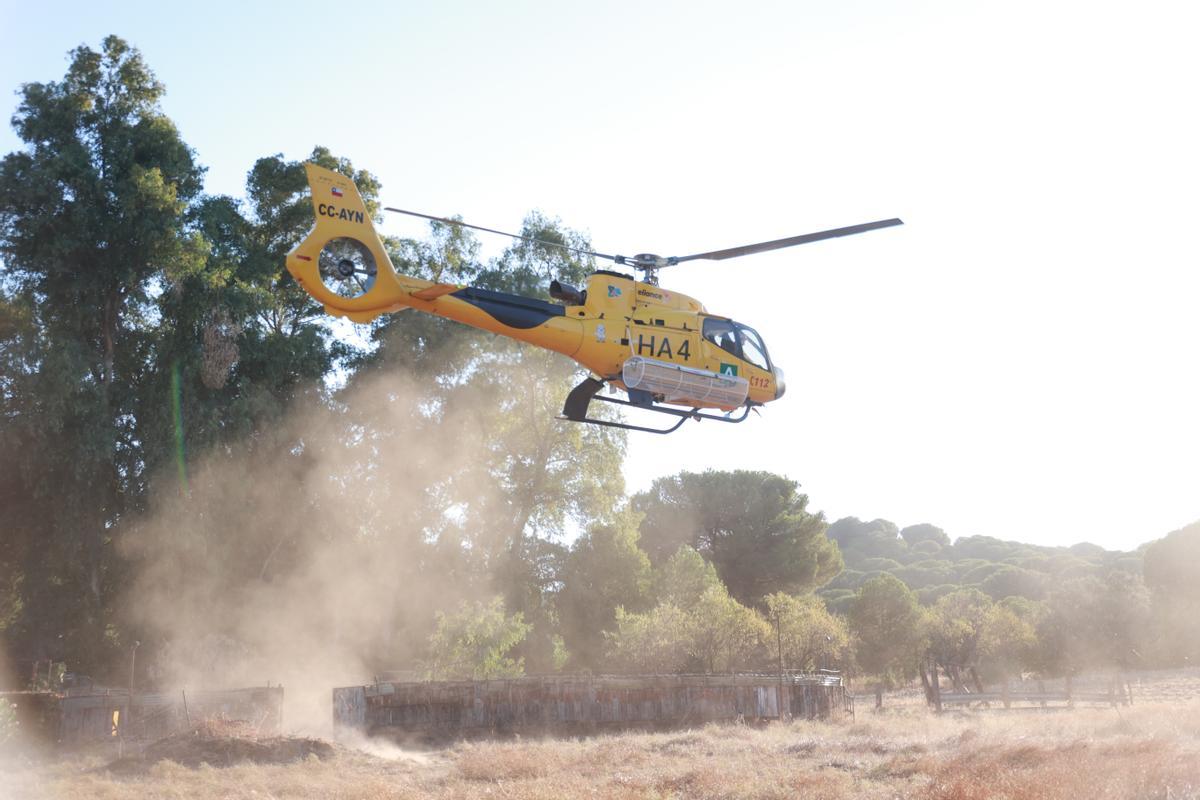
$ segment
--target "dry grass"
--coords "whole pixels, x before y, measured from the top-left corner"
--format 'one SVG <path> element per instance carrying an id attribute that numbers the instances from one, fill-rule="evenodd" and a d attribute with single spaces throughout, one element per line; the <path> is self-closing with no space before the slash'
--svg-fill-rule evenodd
<path id="1" fill-rule="evenodd" d="M 465 744 L 412 759 L 396 751 L 390 759 L 342 748 L 325 760 L 312 756 L 291 764 L 245 764 L 191 768 L 164 760 L 135 775 L 105 769 L 106 759 L 11 764 L 0 772 L 0 798 L 275 798 L 336 798 L 340 800 L 375 800 L 385 798 L 545 798 L 549 800 L 675 798 L 938 798 L 943 800 L 1088 798 L 1200 798 L 1200 702 L 1137 705 L 1133 708 L 1035 712 L 989 712 L 938 717 L 917 709 L 859 715 L 858 722 L 774 724 L 763 729 L 723 725 L 670 733 L 634 733 L 568 741 L 517 741 Z"/>

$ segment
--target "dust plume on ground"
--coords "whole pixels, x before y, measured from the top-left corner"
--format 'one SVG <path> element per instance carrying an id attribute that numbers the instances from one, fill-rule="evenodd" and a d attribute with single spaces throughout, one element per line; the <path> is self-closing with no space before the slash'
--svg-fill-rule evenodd
<path id="1" fill-rule="evenodd" d="M 148 515 L 121 543 L 134 568 L 123 611 L 133 628 L 143 632 L 148 681 L 169 688 L 222 688 L 282 683 L 285 690 L 284 730 L 324 733 L 330 728 L 331 687 L 366 682 L 381 669 L 416 665 L 436 611 L 471 593 L 487 591 L 486 583 L 468 580 L 464 558 L 460 496 L 469 495 L 475 506 L 486 506 L 493 489 L 486 475 L 476 475 L 481 430 L 469 403 L 457 408 L 431 408 L 430 393 L 402 378 L 379 375 L 340 397 L 336 407 L 297 408 L 285 421 L 244 441 L 191 458 L 185 487 L 175 475 L 163 476 Z"/>
<path id="2" fill-rule="evenodd" d="M 385 737 L 369 737 L 355 730 L 339 731 L 337 739 L 338 745 L 387 761 L 401 761 L 424 765 L 433 764 L 437 758 L 428 750 L 407 749 Z"/>

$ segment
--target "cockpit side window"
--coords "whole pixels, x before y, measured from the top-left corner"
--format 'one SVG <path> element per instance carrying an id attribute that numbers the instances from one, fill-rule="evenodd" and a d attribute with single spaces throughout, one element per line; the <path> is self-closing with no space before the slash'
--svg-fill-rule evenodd
<path id="1" fill-rule="evenodd" d="M 741 358 L 742 354 L 735 326 L 731 321 L 717 318 L 705 318 L 703 324 L 703 335 L 705 339 L 736 357 Z"/>
<path id="2" fill-rule="evenodd" d="M 770 371 L 769 361 L 766 351 L 758 334 L 753 329 L 739 325 L 738 328 L 741 335 L 742 357 L 747 361 L 764 370 Z"/>

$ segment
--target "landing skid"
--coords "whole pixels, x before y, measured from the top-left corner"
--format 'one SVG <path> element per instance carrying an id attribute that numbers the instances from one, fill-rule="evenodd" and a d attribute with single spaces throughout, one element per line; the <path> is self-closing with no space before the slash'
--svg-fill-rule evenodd
<path id="1" fill-rule="evenodd" d="M 558 419 L 596 425 L 657 434 L 666 434 L 674 432 L 690 419 L 700 420 L 705 419 L 728 423 L 740 423 L 748 417 L 751 407 L 748 403 L 739 417 L 733 417 L 700 412 L 698 407 L 687 411 L 611 397 L 598 396 L 597 392 L 605 385 L 603 381 L 589 377 L 582 382 L 571 391 L 564 405 L 563 414 Z M 678 421 L 669 428 L 660 429 L 607 420 L 590 418 L 586 415 L 588 407 L 592 399 L 614 404 L 627 406 L 677 417 Z"/>

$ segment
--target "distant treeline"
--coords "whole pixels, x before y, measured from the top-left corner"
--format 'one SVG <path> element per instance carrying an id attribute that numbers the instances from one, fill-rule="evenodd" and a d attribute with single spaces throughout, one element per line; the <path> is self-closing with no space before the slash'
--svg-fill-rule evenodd
<path id="1" fill-rule="evenodd" d="M 283 270 L 285 254 L 311 229 L 312 215 L 302 163 L 269 154 L 249 166 L 244 199 L 206 194 L 203 168 L 159 103 L 164 90 L 135 49 L 110 36 L 99 50 L 78 47 L 62 80 L 24 84 L 12 123 L 25 146 L 0 160 L 0 636 L 11 682 L 22 683 L 39 661 L 123 684 L 134 660 L 140 684 L 228 685 L 288 674 L 319 681 L 323 662 L 370 675 L 397 669 L 434 677 L 570 670 L 703 671 L 835 668 L 903 680 L 935 660 L 958 681 L 1001 669 L 1062 673 L 1087 668 L 1195 663 L 1200 529 L 1195 525 L 1133 553 L 1112 553 L 1091 545 L 1051 549 L 971 536 L 954 541 L 937 527 L 844 519 L 828 525 L 789 478 L 756 471 L 680 473 L 630 497 L 623 484 L 624 433 L 553 419 L 576 376 L 567 360 L 419 313 L 388 315 L 354 335 L 328 318 Z M 435 222 L 427 240 L 387 239 L 391 259 L 407 273 L 544 298 L 550 278 L 578 283 L 594 266 L 560 249 L 522 240 L 487 261 L 465 231 Z M 353 177 L 374 214 L 380 184 L 370 173 L 318 146 L 308 158 Z M 586 250 L 587 239 L 538 214 L 528 216 L 522 234 Z"/>
<path id="2" fill-rule="evenodd" d="M 833 610 L 845 612 L 857 589 L 870 579 L 886 572 L 902 580 L 926 606 L 956 589 L 967 587 L 980 590 L 996 601 L 1013 595 L 1033 600 L 1043 600 L 1052 588 L 1075 578 L 1102 577 L 1115 570 L 1137 576 L 1143 571 L 1143 552 L 1110 551 L 1086 542 L 1067 547 L 1039 546 L 981 536 L 960 537 L 952 542 L 948 534 L 932 524 L 918 524 L 901 529 L 885 519 L 864 522 L 849 516 L 831 524 L 826 534 L 838 544 L 846 566 L 842 573 L 819 592 Z"/>

